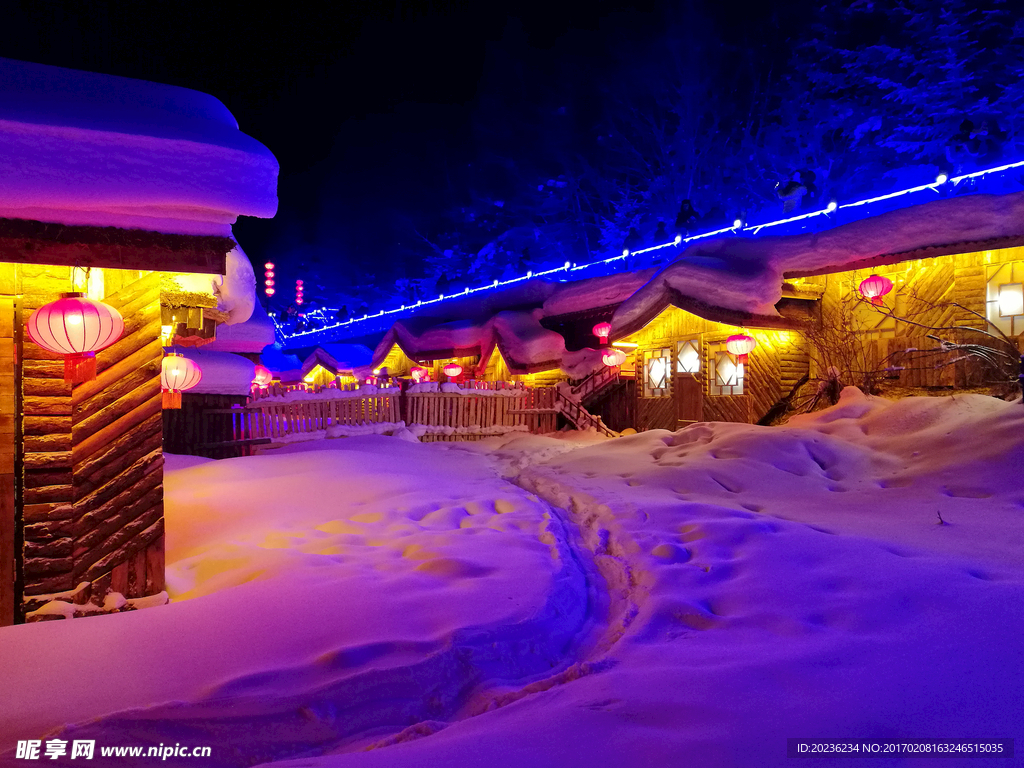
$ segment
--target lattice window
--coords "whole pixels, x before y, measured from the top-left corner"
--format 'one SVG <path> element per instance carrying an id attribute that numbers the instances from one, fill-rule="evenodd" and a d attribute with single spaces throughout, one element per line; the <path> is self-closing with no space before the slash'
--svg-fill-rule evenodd
<path id="1" fill-rule="evenodd" d="M 689 339 L 677 343 L 677 372 L 695 374 L 699 373 L 700 369 L 700 362 L 699 339 Z"/>
<path id="2" fill-rule="evenodd" d="M 644 353 L 644 397 L 669 397 L 670 378 L 672 362 L 671 348 L 649 350 Z"/>
<path id="3" fill-rule="evenodd" d="M 987 270 L 986 305 L 986 318 L 1006 335 L 1013 336 L 1024 333 L 1024 262 L 1019 261 L 989 266 Z"/>
<path id="4" fill-rule="evenodd" d="M 715 396 L 742 395 L 744 390 L 745 366 L 737 362 L 736 357 L 727 351 L 724 342 L 715 345 L 710 351 L 709 359 L 715 368 L 708 380 L 709 394 Z"/>

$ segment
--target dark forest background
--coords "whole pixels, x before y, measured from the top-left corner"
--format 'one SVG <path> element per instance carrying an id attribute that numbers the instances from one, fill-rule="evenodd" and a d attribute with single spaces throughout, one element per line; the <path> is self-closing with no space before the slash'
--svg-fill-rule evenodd
<path id="1" fill-rule="evenodd" d="M 1024 107 L 1024 8 L 1002 0 L 760 4 L 747 6 L 719 2 L 550 4 L 501 10 L 488 3 L 394 2 L 338 4 L 325 11 L 224 9 L 215 16 L 200 4 L 15 3 L 0 30 L 0 55 L 177 84 L 216 94 L 234 112 L 243 130 L 265 143 L 281 159 L 280 213 L 274 221 L 242 220 L 235 233 L 258 267 L 268 258 L 278 264 L 278 310 L 288 305 L 288 282 L 303 278 L 307 299 L 353 312 L 423 298 L 571 261 L 582 262 L 728 224 L 735 218 L 818 207 L 997 163 L 1022 158 Z"/>

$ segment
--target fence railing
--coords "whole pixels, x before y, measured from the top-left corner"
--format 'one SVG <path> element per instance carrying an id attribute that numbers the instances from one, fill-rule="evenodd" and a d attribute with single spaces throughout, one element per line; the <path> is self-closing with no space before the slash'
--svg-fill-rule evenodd
<path id="1" fill-rule="evenodd" d="M 216 408 L 215 415 L 230 422 L 230 439 L 223 444 L 250 445 L 285 442 L 335 427 L 365 427 L 375 424 L 405 423 L 425 441 L 471 440 L 515 430 L 543 433 L 555 432 L 559 412 L 553 387 L 532 388 L 507 382 L 465 382 L 460 393 L 401 393 L 394 391 L 370 392 L 369 388 L 335 384 L 326 387 L 306 388 L 303 395 L 293 389 L 277 386 L 254 392 L 248 403 L 227 408 Z"/>

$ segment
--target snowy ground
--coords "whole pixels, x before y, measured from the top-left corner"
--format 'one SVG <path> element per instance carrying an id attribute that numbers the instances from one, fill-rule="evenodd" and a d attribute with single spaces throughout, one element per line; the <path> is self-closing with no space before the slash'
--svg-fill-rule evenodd
<path id="1" fill-rule="evenodd" d="M 211 765 L 340 766 L 785 766 L 786 737 L 919 738 L 1015 738 L 1024 747 L 1024 407 L 974 395 L 886 402 L 848 390 L 839 406 L 779 428 L 710 423 L 616 439 L 514 436 L 473 443 L 419 444 L 377 435 L 290 446 L 272 455 L 219 462 L 169 461 L 167 496 L 169 606 L 132 613 L 0 629 L 0 663 L 6 681 L 0 703 L 0 752 L 53 731 L 103 744 L 211 744 Z M 871 766 L 905 764 L 872 758 Z"/>

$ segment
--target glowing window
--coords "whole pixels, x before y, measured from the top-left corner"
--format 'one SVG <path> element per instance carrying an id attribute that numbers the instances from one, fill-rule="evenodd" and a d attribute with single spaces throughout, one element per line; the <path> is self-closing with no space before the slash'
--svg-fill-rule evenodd
<path id="1" fill-rule="evenodd" d="M 986 319 L 994 326 L 1010 337 L 1024 332 L 1024 261 L 991 264 L 987 267 L 986 304 Z"/>
<path id="2" fill-rule="evenodd" d="M 677 345 L 677 372 L 695 374 L 700 372 L 700 356 L 697 339 L 692 339 L 679 342 Z"/>
<path id="3" fill-rule="evenodd" d="M 1024 315 L 1024 284 L 1017 283 L 1001 285 L 998 292 L 998 306 L 1000 316 L 1005 318 Z"/>
<path id="4" fill-rule="evenodd" d="M 743 364 L 737 362 L 735 357 L 726 350 L 722 349 L 714 352 L 713 362 L 715 367 L 713 379 L 709 381 L 709 394 L 722 396 L 743 394 L 745 373 Z"/>
<path id="5" fill-rule="evenodd" d="M 669 395 L 669 381 L 671 370 L 671 349 L 658 349 L 645 352 L 644 373 L 644 397 L 664 397 Z"/>

